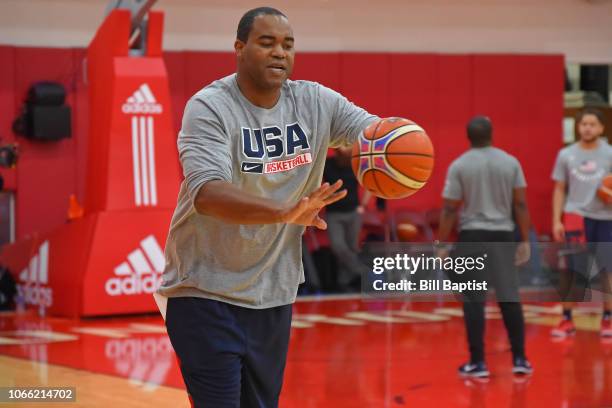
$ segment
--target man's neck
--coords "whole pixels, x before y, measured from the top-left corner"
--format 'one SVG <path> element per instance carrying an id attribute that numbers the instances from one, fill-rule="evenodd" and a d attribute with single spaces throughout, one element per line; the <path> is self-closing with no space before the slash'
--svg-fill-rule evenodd
<path id="1" fill-rule="evenodd" d="M 251 81 L 245 78 L 246 76 L 239 73 L 237 75 L 237 83 L 240 91 L 245 97 L 249 101 L 256 106 L 267 109 L 273 108 L 279 100 L 281 91 L 280 88 L 264 89 L 259 88 Z"/>
<path id="2" fill-rule="evenodd" d="M 493 145 L 490 143 L 486 143 L 488 144 L 481 144 L 475 145 L 473 144 L 472 143 L 471 148 L 476 149 L 478 149 L 490 147 Z"/>
<path id="3" fill-rule="evenodd" d="M 599 145 L 599 136 L 591 141 L 585 141 L 581 140 L 578 142 L 581 149 L 587 150 L 591 150 L 596 149 Z"/>

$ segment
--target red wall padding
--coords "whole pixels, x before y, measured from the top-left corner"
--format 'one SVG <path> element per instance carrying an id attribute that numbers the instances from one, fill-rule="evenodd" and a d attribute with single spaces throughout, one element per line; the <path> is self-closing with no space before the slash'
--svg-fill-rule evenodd
<path id="1" fill-rule="evenodd" d="M 164 55 L 164 59 L 169 79 L 172 78 L 171 89 L 171 98 L 173 117 L 173 121 L 175 129 L 179 129 L 181 125 L 181 120 L 185 103 L 187 99 L 187 93 L 186 89 L 187 85 L 186 76 L 186 63 L 183 52 L 166 52 Z"/>
<path id="2" fill-rule="evenodd" d="M 388 116 L 399 116 L 408 118 L 416 122 L 425 129 L 432 139 L 435 148 L 437 151 L 441 141 L 437 129 L 439 121 L 439 116 L 437 110 L 437 99 L 439 94 L 438 73 L 438 57 L 434 55 L 407 54 L 393 54 L 389 60 L 389 76 L 390 80 L 388 86 L 389 111 Z M 427 209 L 440 205 L 438 186 L 442 185 L 435 179 L 438 175 L 440 168 L 436 159 L 434 173 L 430 183 L 426 184 L 420 192 L 405 200 L 392 200 L 387 203 L 389 208 Z"/>
<path id="3" fill-rule="evenodd" d="M 339 91 L 341 87 L 341 68 L 340 61 L 341 57 L 339 53 L 304 53 L 296 56 L 292 78 L 297 79 L 306 79 L 318 82 L 326 86 Z"/>
<path id="4" fill-rule="evenodd" d="M 0 46 L 0 112 L 4 112 L 0 116 L 0 143 L 12 143 L 15 139 L 11 131 L 11 127 L 17 108 L 15 97 L 15 57 L 16 49 L 12 47 L 6 47 Z M 0 175 L 4 177 L 5 188 L 14 190 L 17 184 L 16 179 L 16 169 L 6 170 L 8 169 L 0 169 Z"/>
<path id="5" fill-rule="evenodd" d="M 338 91 L 350 100 L 369 111 L 382 117 L 391 116 L 389 109 L 389 92 L 392 80 L 390 76 L 390 66 L 391 54 L 365 53 L 342 53 L 340 56 L 340 85 Z"/>
<path id="6" fill-rule="evenodd" d="M 539 231 L 549 231 L 552 217 L 550 213 L 553 184 L 550 177 L 558 149 L 562 146 L 560 141 L 562 132 L 561 118 L 563 117 L 563 94 L 564 72 L 562 68 L 564 63 L 562 56 L 551 57 L 535 56 L 520 56 L 518 67 L 520 80 L 517 92 L 519 96 L 518 126 L 518 133 L 515 137 L 520 140 L 514 153 L 521 162 L 527 179 L 528 187 L 528 199 L 534 224 Z"/>
<path id="7" fill-rule="evenodd" d="M 18 138 L 21 154 L 16 172 L 17 178 L 16 201 L 15 211 L 17 216 L 16 225 L 16 234 L 18 238 L 30 233 L 43 230 L 49 230 L 65 220 L 69 194 L 76 193 L 77 165 L 77 154 L 76 145 L 83 136 L 50 143 L 31 142 L 23 138 Z M 13 63 L 14 67 L 13 85 L 14 110 L 8 116 L 15 118 L 30 85 L 35 81 L 46 80 L 58 81 L 64 85 L 67 90 L 66 103 L 73 107 L 73 129 L 79 117 L 79 109 L 82 101 L 77 99 L 75 88 L 78 81 L 78 63 L 73 49 L 15 48 Z M 2 128 L 1 134 L 10 134 L 10 129 Z"/>
<path id="8" fill-rule="evenodd" d="M 434 170 L 431 180 L 425 188 L 429 188 L 427 193 L 432 201 L 441 200 L 440 196 L 446 175 L 448 164 L 470 147 L 465 134 L 466 121 L 473 115 L 474 111 L 472 105 L 473 96 L 472 71 L 472 58 L 468 56 L 439 56 L 437 82 L 439 90 L 436 95 L 436 104 L 435 115 L 438 119 L 435 133 L 431 135 L 434 144 L 436 158 Z"/>
<path id="9" fill-rule="evenodd" d="M 448 165 L 469 146 L 464 131 L 467 120 L 475 114 L 486 114 L 493 120 L 495 144 L 520 159 L 527 177 L 530 206 L 535 225 L 539 232 L 547 232 L 549 228 L 551 189 L 550 174 L 554 159 L 561 144 L 563 105 L 563 78 L 564 62 L 562 56 L 404 54 L 376 53 L 301 53 L 297 55 L 293 78 L 314 80 L 337 90 L 359 105 L 380 116 L 402 116 L 414 120 L 426 129 L 433 141 L 436 151 L 435 169 L 430 182 L 417 194 L 407 199 L 389 202 L 389 207 L 421 211 L 441 206 L 440 195 Z M 47 230 L 65 222 L 69 195 L 74 192 L 82 203 L 85 186 L 88 111 L 87 86 L 83 77 L 83 49 L 49 49 L 0 46 L 0 108 L 6 115 L 0 115 L 0 143 L 18 141 L 21 153 L 20 161 L 16 170 L 1 170 L 10 189 L 16 189 L 17 238 L 39 231 Z M 67 102 L 73 109 L 73 138 L 53 143 L 33 143 L 12 134 L 11 123 L 18 113 L 28 87 L 39 79 L 63 82 L 68 92 Z M 185 103 L 189 97 L 210 82 L 235 71 L 235 58 L 232 52 L 165 52 L 165 58 L 172 96 L 174 124 L 178 132 Z"/>

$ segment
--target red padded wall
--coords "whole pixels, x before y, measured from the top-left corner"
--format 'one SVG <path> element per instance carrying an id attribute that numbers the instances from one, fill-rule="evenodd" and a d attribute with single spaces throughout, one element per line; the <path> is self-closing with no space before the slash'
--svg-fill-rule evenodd
<path id="1" fill-rule="evenodd" d="M 466 119 L 473 115 L 472 59 L 468 56 L 462 55 L 454 56 L 438 56 L 438 87 L 439 91 L 436 97 L 436 115 L 439 119 L 436 132 L 433 136 L 436 158 L 434 173 L 430 182 L 433 192 L 433 202 L 440 202 L 442 189 L 446 175 L 448 164 L 470 147 L 465 132 Z"/>
<path id="2" fill-rule="evenodd" d="M 21 153 L 17 172 L 16 215 L 16 237 L 37 231 L 48 230 L 66 221 L 69 194 L 76 192 L 76 164 L 75 137 L 51 143 L 32 142 L 24 138 L 19 138 L 20 149 Z M 74 115 L 79 108 L 75 106 L 74 91 L 78 74 L 73 49 L 20 48 L 15 48 L 15 68 L 14 99 L 16 108 L 21 106 L 28 89 L 33 82 L 43 80 L 57 81 L 63 84 L 67 91 L 66 105 L 72 106 Z"/>
<path id="3" fill-rule="evenodd" d="M 340 87 L 336 90 L 340 92 L 351 101 L 369 111 L 382 117 L 391 115 L 389 108 L 389 88 L 391 81 L 390 75 L 391 61 L 391 55 L 378 53 L 342 53 L 340 56 Z"/>
<path id="4" fill-rule="evenodd" d="M 15 142 L 15 137 L 11 130 L 12 122 L 15 114 L 17 110 L 15 102 L 15 47 L 0 46 L 0 84 L 0 112 L 5 113 L 0 116 L 0 143 L 2 144 Z M 16 169 L 0 169 L 0 174 L 4 179 L 6 189 L 15 189 L 17 184 Z"/>
<path id="5" fill-rule="evenodd" d="M 185 90 L 187 99 L 201 89 L 215 80 L 231 74 L 235 71 L 235 54 L 226 52 L 185 52 L 185 76 L 186 86 Z"/>
<path id="6" fill-rule="evenodd" d="M 431 54 L 391 54 L 390 59 L 390 65 L 388 87 L 389 116 L 396 116 L 405 117 L 414 121 L 425 129 L 428 134 L 432 139 L 435 147 L 438 143 L 438 134 L 437 129 L 440 119 L 436 111 L 436 104 L 439 91 L 438 76 L 438 56 Z M 389 200 L 386 205 L 392 210 L 399 209 L 421 209 L 431 207 L 435 202 L 435 183 L 427 183 L 420 192 L 405 200 Z M 437 177 L 437 170 L 433 176 Z"/>
<path id="7" fill-rule="evenodd" d="M 76 184 L 74 192 L 79 203 L 83 206 L 85 199 L 85 191 L 88 141 L 87 134 L 89 127 L 89 96 L 88 92 L 89 88 L 85 79 L 86 54 L 85 50 L 74 50 L 73 56 L 74 60 L 74 65 L 75 81 L 73 90 L 74 92 L 74 104 L 72 105 L 73 125 L 73 141 L 75 145 L 75 170 Z"/>
<path id="8" fill-rule="evenodd" d="M 488 56 L 473 56 L 473 113 L 489 116 L 493 123 L 493 143 L 497 146 L 512 154 L 516 153 L 519 142 L 516 136 L 518 134 L 519 108 L 521 96 L 519 93 L 518 56 L 512 56 L 498 55 Z"/>
<path id="9" fill-rule="evenodd" d="M 304 53 L 296 56 L 292 78 L 298 80 L 308 80 L 318 82 L 325 86 L 336 90 L 340 90 L 340 80 L 341 76 L 340 69 L 340 53 Z"/>
<path id="10" fill-rule="evenodd" d="M 181 125 L 181 121 L 183 113 L 183 109 L 187 98 L 186 91 L 186 65 L 184 52 L 166 52 L 164 55 L 164 59 L 169 80 L 169 84 L 171 95 L 172 111 L 174 128 L 179 129 Z"/>
<path id="11" fill-rule="evenodd" d="M 468 148 L 464 125 L 472 115 L 479 113 L 489 115 L 494 123 L 495 143 L 520 159 L 527 177 L 530 205 L 535 225 L 540 232 L 548 231 L 550 215 L 550 173 L 554 159 L 561 144 L 561 131 L 563 84 L 563 58 L 559 56 L 395 54 L 378 53 L 298 53 L 292 78 L 315 80 L 340 92 L 357 104 L 380 116 L 402 116 L 410 118 L 424 127 L 434 142 L 436 158 L 434 172 L 430 181 L 419 193 L 407 199 L 391 202 L 389 207 L 420 211 L 440 206 L 442 188 L 448 164 Z M 88 117 L 87 86 L 82 77 L 83 50 L 0 47 L 0 109 L 10 114 L 0 116 L 0 144 L 16 139 L 21 147 L 21 158 L 17 170 L 3 171 L 9 188 L 16 188 L 17 237 L 52 228 L 65 222 L 69 194 L 74 193 L 82 200 L 84 191 Z M 66 86 L 73 115 L 73 138 L 53 143 L 33 143 L 12 134 L 10 127 L 30 83 L 41 80 L 57 80 Z M 178 132 L 186 100 L 196 92 L 214 80 L 235 71 L 235 55 L 231 52 L 184 52 L 165 53 L 172 96 L 174 125 Z"/>
<path id="12" fill-rule="evenodd" d="M 564 73 L 563 69 L 564 63 L 562 56 L 518 56 L 518 75 L 520 79 L 518 87 L 520 98 L 518 117 L 518 134 L 514 136 L 518 142 L 516 148 L 516 156 L 521 161 L 528 183 L 528 199 L 533 223 L 538 231 L 550 231 L 552 191 L 553 184 L 550 177 L 556 156 L 556 152 L 562 147 L 562 132 Z"/>

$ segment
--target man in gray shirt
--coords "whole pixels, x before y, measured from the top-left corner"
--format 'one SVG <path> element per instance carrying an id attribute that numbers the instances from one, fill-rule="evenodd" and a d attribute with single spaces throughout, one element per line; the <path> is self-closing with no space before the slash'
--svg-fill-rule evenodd
<path id="1" fill-rule="evenodd" d="M 529 257 L 529 244 L 528 239 L 530 223 L 525 195 L 526 183 L 520 164 L 517 159 L 492 145 L 492 124 L 486 116 L 476 116 L 467 124 L 467 133 L 472 147 L 449 166 L 443 193 L 444 205 L 441 213 L 438 238 L 442 242 L 447 241 L 462 203 L 463 207 L 459 220 L 459 245 L 454 256 L 470 245 L 465 242 L 475 242 L 488 255 L 484 276 L 486 281 L 494 284 L 499 300 L 502 296 L 504 301 L 498 302 L 511 345 L 513 357 L 513 373 L 518 374 L 531 374 L 532 368 L 525 356 L 524 337 L 524 320 L 518 294 L 518 280 L 514 265 L 526 262 Z M 485 362 L 484 345 L 485 320 L 484 305 L 486 293 L 468 293 L 463 302 L 464 317 L 470 352 L 470 361 L 459 368 L 460 376 L 487 378 L 489 373 Z M 514 242 L 514 228 L 513 211 L 516 218 L 522 239 L 515 254 L 502 247 L 504 242 Z M 438 255 L 445 256 L 442 250 Z"/>
<path id="2" fill-rule="evenodd" d="M 287 17 L 276 9 L 263 7 L 248 11 L 239 22 L 235 44 L 237 73 L 211 83 L 192 97 L 186 107 L 178 140 L 178 148 L 184 175 L 166 246 L 166 265 L 159 293 L 168 298 L 165 318 L 169 336 L 178 357 L 188 392 L 195 406 L 216 407 L 277 407 L 281 389 L 291 322 L 291 310 L 299 285 L 304 279 L 301 257 L 301 236 L 306 226 L 326 229 L 326 222 L 317 215 L 322 208 L 345 197 L 346 191 L 339 191 L 342 182 L 321 184 L 326 154 L 329 147 L 353 143 L 366 126 L 377 118 L 351 103 L 337 92 L 313 82 L 289 80 L 294 58 L 294 36 Z"/>
<path id="3" fill-rule="evenodd" d="M 552 178 L 555 183 L 553 194 L 553 213 L 552 228 L 555 241 L 587 241 L 597 261 L 597 266 L 601 271 L 602 285 L 606 293 L 612 294 L 612 256 L 608 242 L 612 242 L 612 207 L 597 197 L 596 193 L 604 177 L 612 171 L 612 148 L 602 136 L 604 131 L 603 116 L 600 111 L 587 108 L 579 113 L 576 120 L 579 140 L 559 152 L 553 169 Z M 563 273 L 560 278 L 565 287 L 563 291 L 576 298 L 574 290 L 588 284 L 592 257 L 582 254 L 567 257 L 570 273 Z M 554 337 L 568 337 L 576 332 L 572 317 L 573 302 L 563 302 L 563 317 L 558 326 L 550 332 Z M 606 299 L 603 305 L 604 309 L 600 334 L 605 337 L 612 337 L 612 300 Z"/>

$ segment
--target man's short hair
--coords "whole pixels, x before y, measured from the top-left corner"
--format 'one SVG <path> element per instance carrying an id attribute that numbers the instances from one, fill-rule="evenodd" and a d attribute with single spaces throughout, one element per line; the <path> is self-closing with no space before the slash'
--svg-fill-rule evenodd
<path id="1" fill-rule="evenodd" d="M 473 146 L 482 146 L 487 145 L 491 142 L 492 136 L 492 123 L 488 117 L 479 115 L 472 118 L 468 123 L 467 128 L 467 132 L 468 138 Z"/>
<path id="2" fill-rule="evenodd" d="M 576 123 L 578 123 L 582 120 L 584 116 L 589 115 L 594 115 L 603 126 L 604 124 L 604 117 L 603 112 L 595 108 L 586 107 L 577 113 L 576 118 Z"/>
<path id="3" fill-rule="evenodd" d="M 278 10 L 274 8 L 270 7 L 260 7 L 249 10 L 245 13 L 240 20 L 238 25 L 237 32 L 237 39 L 245 43 L 247 42 L 249 34 L 250 34 L 255 18 L 261 15 L 278 15 L 287 18 L 285 14 Z"/>

